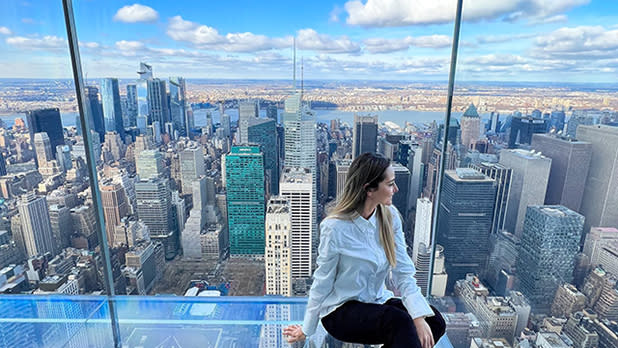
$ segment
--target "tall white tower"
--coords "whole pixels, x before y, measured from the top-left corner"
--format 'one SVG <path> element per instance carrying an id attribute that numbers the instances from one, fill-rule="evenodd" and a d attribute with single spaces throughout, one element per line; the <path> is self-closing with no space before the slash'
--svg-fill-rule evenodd
<path id="1" fill-rule="evenodd" d="M 265 247 L 266 295 L 277 295 L 292 296 L 291 271 L 291 266 L 292 262 L 291 253 L 291 235 L 292 213 L 289 200 L 280 196 L 273 196 L 269 201 L 267 207 L 265 221 Z"/>

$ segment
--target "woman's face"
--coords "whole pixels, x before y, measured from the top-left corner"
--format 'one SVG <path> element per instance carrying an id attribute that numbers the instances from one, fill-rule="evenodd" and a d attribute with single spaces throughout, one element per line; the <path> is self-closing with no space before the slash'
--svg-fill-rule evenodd
<path id="1" fill-rule="evenodd" d="M 389 166 L 385 171 L 384 180 L 380 182 L 378 188 L 371 190 L 367 193 L 369 198 L 376 203 L 381 204 L 388 205 L 392 205 L 392 196 L 398 191 L 398 187 L 395 183 L 395 175 L 393 167 Z"/>

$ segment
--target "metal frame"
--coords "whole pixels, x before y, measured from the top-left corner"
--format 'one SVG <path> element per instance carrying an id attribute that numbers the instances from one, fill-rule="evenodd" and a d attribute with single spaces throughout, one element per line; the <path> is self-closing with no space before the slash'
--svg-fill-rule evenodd
<path id="1" fill-rule="evenodd" d="M 436 232 L 438 215 L 441 198 L 441 190 L 446 162 L 446 155 L 448 143 L 448 133 L 450 124 L 455 75 L 461 22 L 463 0 L 457 0 L 453 38 L 450 67 L 446 110 L 444 124 L 444 134 L 439 167 L 437 177 L 436 195 L 434 200 L 433 209 L 433 213 L 431 235 L 432 250 L 430 260 L 428 280 L 427 297 L 430 297 L 433 278 L 434 262 L 436 247 Z"/>
<path id="2" fill-rule="evenodd" d="M 95 211 L 96 231 L 98 235 L 100 249 L 103 260 L 103 272 L 105 285 L 105 289 L 107 294 L 107 303 L 109 308 L 114 344 L 115 348 L 121 348 L 121 339 L 117 315 L 113 299 L 115 295 L 115 290 L 113 284 L 113 277 L 107 238 L 105 231 L 104 217 L 101 207 L 101 196 L 98 186 L 98 180 L 93 148 L 90 119 L 86 117 L 84 104 L 85 96 L 84 92 L 85 88 L 83 81 L 78 41 L 73 12 L 72 0 L 62 0 L 63 8 L 68 41 L 77 100 L 84 143 L 89 180 L 90 187 Z"/>

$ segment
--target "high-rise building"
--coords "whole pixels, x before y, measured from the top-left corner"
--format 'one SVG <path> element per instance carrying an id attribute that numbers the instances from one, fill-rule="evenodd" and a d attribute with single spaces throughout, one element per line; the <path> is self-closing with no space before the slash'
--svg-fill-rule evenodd
<path id="1" fill-rule="evenodd" d="M 565 124 L 565 112 L 562 110 L 555 110 L 551 112 L 549 126 L 550 130 L 554 130 L 556 133 L 561 132 L 559 133 L 563 132 Z"/>
<path id="2" fill-rule="evenodd" d="M 118 79 L 114 78 L 106 78 L 101 80 L 101 96 L 105 128 L 105 132 L 112 132 L 114 131 L 118 133 L 123 140 L 124 138 L 124 127 L 122 113 L 118 83 Z"/>
<path id="3" fill-rule="evenodd" d="M 313 207 L 315 200 L 313 196 L 312 179 L 312 174 L 308 168 L 297 168 L 285 167 L 282 174 L 280 186 L 280 194 L 289 201 L 291 212 L 291 273 L 292 279 L 311 278 L 312 266 L 312 246 L 313 242 L 312 227 L 315 220 L 313 214 L 315 210 Z"/>
<path id="4" fill-rule="evenodd" d="M 225 156 L 228 226 L 230 242 L 230 256 L 264 256 L 264 219 L 265 215 L 264 188 L 264 168 L 263 155 L 260 151 L 259 146 L 233 146 L 230 153 Z"/>
<path id="5" fill-rule="evenodd" d="M 505 218 L 504 228 L 518 237 L 522 234 L 524 219 L 528 205 L 540 205 L 544 204 L 552 160 L 537 152 L 516 149 L 514 150 L 504 150 L 500 152 L 500 164 L 504 166 L 512 169 L 511 182 Z"/>
<path id="6" fill-rule="evenodd" d="M 41 132 L 39 133 L 35 133 L 33 142 L 34 144 L 34 148 L 36 155 L 38 166 L 41 167 L 47 166 L 47 162 L 52 160 L 54 158 L 53 154 L 50 140 L 46 132 Z"/>
<path id="7" fill-rule="evenodd" d="M 469 149 L 479 140 L 480 136 L 480 118 L 476 108 L 474 104 L 470 104 L 464 113 L 462 117 L 460 122 L 461 130 L 461 142 L 465 149 Z"/>
<path id="8" fill-rule="evenodd" d="M 248 123 L 247 132 L 247 139 L 249 144 L 256 144 L 260 145 L 261 151 L 264 155 L 264 163 L 266 179 L 268 184 L 267 191 L 269 194 L 276 195 L 279 193 L 279 163 L 276 139 L 276 121 L 269 119 L 250 118 Z"/>
<path id="9" fill-rule="evenodd" d="M 119 133 L 115 131 L 105 133 L 105 141 L 104 145 L 106 160 L 119 161 L 125 157 L 126 147 Z"/>
<path id="10" fill-rule="evenodd" d="M 164 131 L 164 125 L 169 119 L 169 110 L 167 98 L 166 85 L 165 81 L 157 78 L 148 79 L 147 85 L 148 91 L 149 125 L 154 125 L 158 123 L 158 129 L 162 134 Z"/>
<path id="11" fill-rule="evenodd" d="M 105 223 L 105 230 L 107 235 L 108 245 L 111 246 L 116 245 L 114 240 L 116 227 L 120 224 L 122 219 L 128 215 L 130 211 L 128 202 L 126 200 L 126 195 L 124 189 L 120 183 L 102 182 L 100 188 L 101 196 L 101 200 Z"/>
<path id="12" fill-rule="evenodd" d="M 139 153 L 136 157 L 136 169 L 140 179 L 146 180 L 152 178 L 160 177 L 163 173 L 162 154 L 157 150 L 144 150 Z"/>
<path id="13" fill-rule="evenodd" d="M 269 201 L 266 209 L 265 232 L 265 258 L 266 280 L 266 295 L 273 295 L 292 296 L 292 277 L 291 266 L 292 268 L 291 234 L 292 214 L 289 200 L 280 196 L 272 196 Z"/>
<path id="14" fill-rule="evenodd" d="M 30 138 L 33 141 L 35 133 L 46 132 L 50 140 L 51 148 L 54 149 L 59 145 L 65 145 L 64 137 L 60 113 L 58 108 L 51 108 L 47 109 L 41 109 L 30 111 L 26 113 Z"/>
<path id="15" fill-rule="evenodd" d="M 182 194 L 185 195 L 192 194 L 192 182 L 201 176 L 205 174 L 205 168 L 203 151 L 201 145 L 197 145 L 192 147 L 187 148 L 180 153 L 180 169 L 182 189 Z"/>
<path id="16" fill-rule="evenodd" d="M 605 277 L 602 289 L 601 294 L 593 309 L 597 314 L 598 312 L 600 318 L 609 320 L 618 321 L 618 280 L 614 275 Z"/>
<path id="17" fill-rule="evenodd" d="M 414 234 L 412 252 L 412 260 L 417 260 L 418 253 L 421 242 L 426 246 L 431 246 L 431 233 L 432 221 L 433 203 L 427 198 L 418 198 L 416 206 L 416 212 L 414 228 Z"/>
<path id="18" fill-rule="evenodd" d="M 576 131 L 579 125 L 593 125 L 594 121 L 593 117 L 590 117 L 586 114 L 581 114 L 574 112 L 568 121 L 567 126 L 566 135 L 570 137 L 576 138 Z"/>
<path id="19" fill-rule="evenodd" d="M 367 152 L 375 153 L 377 145 L 378 120 L 378 116 L 362 116 L 354 115 L 353 142 L 353 158 L 357 157 L 361 154 Z"/>
<path id="20" fill-rule="evenodd" d="M 576 287 L 568 283 L 564 283 L 557 289 L 551 308 L 551 316 L 562 318 L 567 318 L 574 313 L 583 310 L 586 306 L 586 296 L 582 293 L 578 291 Z"/>
<path id="21" fill-rule="evenodd" d="M 56 147 L 56 157 L 58 164 L 63 171 L 66 172 L 67 170 L 71 169 L 73 165 L 72 166 L 71 150 L 69 146 L 67 145 L 61 145 Z M 1 162 L 0 165 L 1 167 Z"/>
<path id="22" fill-rule="evenodd" d="M 577 136 L 579 140 L 588 142 L 592 144 L 592 156 L 584 190 L 581 208 L 581 213 L 586 217 L 584 230 L 586 234 L 591 226 L 618 227 L 618 182 L 618 127 L 602 125 L 594 125 L 592 126 L 578 126 L 577 131 Z"/>
<path id="23" fill-rule="evenodd" d="M 36 196 L 32 191 L 22 196 L 18 204 L 18 208 L 21 221 L 20 228 L 27 254 L 29 257 L 38 256 L 47 252 L 54 253 L 53 233 L 45 197 Z"/>
<path id="24" fill-rule="evenodd" d="M 127 84 L 126 88 L 127 108 L 127 115 L 126 119 L 128 120 L 128 124 L 126 126 L 130 127 L 134 127 L 138 124 L 136 122 L 138 113 L 137 92 L 137 88 L 136 84 L 132 83 L 133 84 Z"/>
<path id="25" fill-rule="evenodd" d="M 520 289 L 529 301 L 535 314 L 549 313 L 553 298 L 559 286 L 563 283 L 572 281 L 575 262 L 575 256 L 579 249 L 579 243 L 583 229 L 584 217 L 577 213 L 563 206 L 536 206 L 532 205 L 527 208 L 517 265 L 518 278 L 520 282 Z"/>
<path id="26" fill-rule="evenodd" d="M 186 98 L 186 86 L 184 78 L 180 77 L 169 77 L 170 103 L 170 111 L 171 121 L 175 129 L 182 135 L 188 135 L 186 124 L 185 110 Z"/>
<path id="27" fill-rule="evenodd" d="M 272 105 L 268 105 L 266 112 L 267 118 L 274 120 L 276 122 L 278 122 L 278 110 L 277 105 L 276 105 L 270 104 Z"/>
<path id="28" fill-rule="evenodd" d="M 238 131 L 237 138 L 238 144 L 245 144 L 249 143 L 247 128 L 248 130 L 250 120 L 258 117 L 258 106 L 255 100 L 249 100 L 245 101 L 239 101 L 239 110 Z"/>
<path id="29" fill-rule="evenodd" d="M 467 168 L 459 168 L 454 171 L 450 170 L 445 171 L 439 210 L 436 242 L 444 247 L 446 268 L 449 276 L 447 291 L 452 289 L 455 281 L 465 278 L 467 273 L 479 274 L 485 269 L 489 250 L 489 239 L 496 195 L 496 184 L 494 180 L 473 169 Z"/>
<path id="30" fill-rule="evenodd" d="M 70 245 L 70 237 L 73 232 L 73 229 L 70 212 L 69 208 L 63 205 L 51 204 L 49 207 L 49 213 L 51 228 L 52 228 L 53 242 L 55 249 L 54 254 L 59 254 L 62 250 Z"/>
<path id="31" fill-rule="evenodd" d="M 545 133 L 547 130 L 547 120 L 533 117 L 531 116 L 513 116 L 511 123 L 511 129 L 509 137 L 508 148 L 516 148 L 516 144 L 530 144 L 532 139 L 532 135 L 536 133 Z"/>
<path id="32" fill-rule="evenodd" d="M 409 199 L 408 203 L 410 208 L 414 208 L 423 188 L 424 174 L 425 167 L 423 163 L 422 163 L 423 147 L 418 144 L 404 142 L 400 144 L 400 158 L 399 162 L 405 166 L 407 162 L 407 167 L 410 171 L 411 175 L 410 182 Z M 408 151 L 401 151 L 405 147 L 409 147 Z M 405 157 L 405 161 L 401 160 Z"/>
<path id="33" fill-rule="evenodd" d="M 497 186 L 496 201 L 492 226 L 492 234 L 495 234 L 504 229 L 506 210 L 508 202 L 511 184 L 512 169 L 498 163 L 483 162 L 476 164 L 471 164 L 471 168 L 475 169 L 496 181 Z"/>
<path id="34" fill-rule="evenodd" d="M 104 119 L 102 106 L 99 100 L 99 91 L 97 87 L 93 86 L 86 86 L 85 89 L 86 98 L 85 103 L 85 109 L 86 117 L 88 117 L 91 129 L 98 133 L 99 137 L 99 141 L 103 142 L 105 131 L 105 123 Z M 78 134 L 81 134 L 81 127 L 79 123 L 75 123 L 78 130 Z"/>
<path id="35" fill-rule="evenodd" d="M 545 204 L 552 205 L 562 205 L 574 211 L 579 211 L 581 206 L 585 185 L 582 185 L 586 180 L 592 155 L 592 145 L 588 142 L 580 141 L 570 138 L 549 134 L 533 134 L 531 147 L 535 150 L 552 159 L 551 167 L 547 190 L 545 198 Z"/>
<path id="36" fill-rule="evenodd" d="M 588 257 L 590 267 L 595 267 L 601 264 L 605 270 L 609 271 L 612 265 L 618 266 L 618 258 L 614 256 L 614 260 L 608 257 L 603 257 L 607 254 L 613 254 L 613 246 L 618 247 L 618 229 L 611 227 L 592 227 L 586 235 L 583 249 L 583 253 Z M 617 272 L 611 272 L 617 275 Z"/>
<path id="37" fill-rule="evenodd" d="M 0 150 L 0 176 L 3 176 L 7 174 L 6 165 L 6 161 L 2 152 Z"/>
<path id="38" fill-rule="evenodd" d="M 399 163 L 393 162 L 391 166 L 393 167 L 395 176 L 395 183 L 399 190 L 393 197 L 392 201 L 393 205 L 397 208 L 402 215 L 404 223 L 407 219 L 409 210 L 408 199 L 410 188 L 410 171 L 405 167 Z"/>
<path id="39" fill-rule="evenodd" d="M 140 78 L 136 82 L 137 115 L 136 120 L 136 125 L 141 133 L 145 133 L 147 125 L 150 119 L 150 108 L 148 100 L 148 80 L 152 78 L 152 67 L 147 64 L 142 62 L 138 71 Z"/>
<path id="40" fill-rule="evenodd" d="M 137 214 L 140 220 L 149 228 L 151 240 L 162 242 L 165 249 L 165 258 L 170 259 L 174 258 L 178 249 L 178 235 L 175 223 L 175 213 L 171 206 L 171 196 L 167 179 L 161 178 L 151 178 L 147 180 L 142 180 L 135 184 L 137 207 Z"/>
<path id="41" fill-rule="evenodd" d="M 336 178 L 336 193 L 335 198 L 339 198 L 344 191 L 347 178 L 348 171 L 351 164 L 351 160 L 337 160 L 335 164 Z"/>

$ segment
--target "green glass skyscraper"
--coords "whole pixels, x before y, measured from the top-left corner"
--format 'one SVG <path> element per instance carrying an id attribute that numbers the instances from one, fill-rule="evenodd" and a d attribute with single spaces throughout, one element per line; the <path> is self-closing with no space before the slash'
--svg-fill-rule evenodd
<path id="1" fill-rule="evenodd" d="M 267 176 L 267 180 L 270 186 L 270 195 L 277 195 L 279 192 L 279 181 L 280 177 L 279 170 L 279 164 L 277 148 L 276 125 L 276 121 L 271 119 L 262 119 L 256 118 L 250 120 L 248 126 L 248 140 L 249 144 L 259 144 L 264 155 L 264 162 L 265 172 Z"/>
<path id="2" fill-rule="evenodd" d="M 225 156 L 227 203 L 228 221 L 230 244 L 230 255 L 235 256 L 249 255 L 263 256 L 265 247 L 264 231 L 265 211 L 264 166 L 264 157 L 260 150 L 259 146 L 233 146 L 230 153 Z"/>

